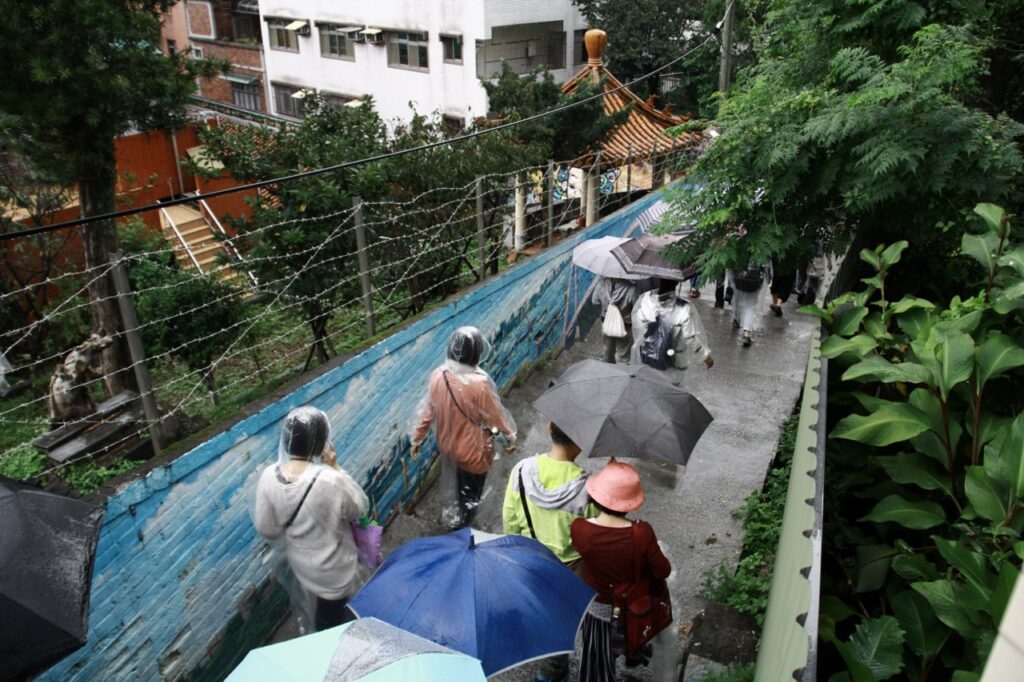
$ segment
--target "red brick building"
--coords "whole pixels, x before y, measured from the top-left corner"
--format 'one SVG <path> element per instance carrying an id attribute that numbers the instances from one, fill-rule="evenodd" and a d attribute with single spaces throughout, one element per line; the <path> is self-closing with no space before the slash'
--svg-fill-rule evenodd
<path id="1" fill-rule="evenodd" d="M 217 77 L 199 79 L 199 96 L 251 111 L 267 113 L 267 86 L 264 67 L 258 0 L 182 0 L 188 45 L 177 45 L 178 50 L 187 49 L 193 57 L 225 60 L 229 65 L 227 71 Z M 172 19 L 165 22 L 165 35 L 174 24 Z"/>

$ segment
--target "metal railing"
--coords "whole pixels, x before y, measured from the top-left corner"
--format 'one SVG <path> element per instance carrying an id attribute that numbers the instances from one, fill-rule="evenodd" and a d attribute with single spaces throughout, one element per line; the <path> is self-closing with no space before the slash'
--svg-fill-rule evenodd
<path id="1" fill-rule="evenodd" d="M 178 240 L 181 248 L 188 254 L 196 269 L 202 274 L 204 271 L 188 243 L 184 238 L 182 234 L 178 229 L 174 221 L 165 209 L 161 207 L 159 210 L 164 219 L 170 227 Z"/>
<path id="2" fill-rule="evenodd" d="M 209 206 L 205 200 L 200 197 L 200 193 L 197 188 L 195 194 L 198 200 L 201 215 L 225 238 L 225 241 L 221 242 L 224 249 L 232 258 L 239 262 L 244 261 L 244 257 L 234 244 L 228 240 L 229 236 L 215 213 Z M 245 270 L 245 273 L 254 287 L 258 287 L 258 281 L 255 275 L 251 271 Z"/>
<path id="3" fill-rule="evenodd" d="M 491 41 L 482 41 L 477 44 L 477 76 L 483 78 L 495 78 L 501 73 L 503 62 L 507 63 L 516 74 L 523 75 L 538 67 L 545 67 L 550 70 L 564 69 L 566 65 L 566 40 L 564 32 L 528 40 L 495 43 Z"/>

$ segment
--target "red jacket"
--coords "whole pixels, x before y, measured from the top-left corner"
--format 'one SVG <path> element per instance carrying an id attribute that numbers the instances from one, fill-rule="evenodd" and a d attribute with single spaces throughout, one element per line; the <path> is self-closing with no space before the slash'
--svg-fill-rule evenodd
<path id="1" fill-rule="evenodd" d="M 614 602 L 612 597 L 615 586 L 635 583 L 635 550 L 643 553 L 639 578 L 667 578 L 671 571 L 671 565 L 660 549 L 652 527 L 644 521 L 638 521 L 640 548 L 633 547 L 633 527 L 615 528 L 605 527 L 581 518 L 575 520 L 571 526 L 572 544 L 581 555 L 584 566 L 584 579 L 598 594 L 596 601 L 608 604 Z"/>

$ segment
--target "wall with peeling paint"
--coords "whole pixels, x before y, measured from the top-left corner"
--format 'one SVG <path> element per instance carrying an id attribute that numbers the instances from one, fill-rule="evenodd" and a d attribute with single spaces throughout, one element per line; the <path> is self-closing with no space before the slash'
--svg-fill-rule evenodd
<path id="1" fill-rule="evenodd" d="M 405 435 L 430 370 L 441 362 L 449 334 L 461 325 L 478 325 L 495 345 L 484 366 L 502 387 L 519 371 L 557 346 L 583 300 L 593 276 L 570 265 L 572 247 L 584 238 L 624 233 L 635 217 L 658 199 L 651 194 L 566 241 L 462 295 L 174 460 L 125 485 L 109 498 L 95 561 L 87 644 L 38 678 L 46 681 L 217 679 L 269 634 L 286 609 L 283 593 L 269 578 L 266 544 L 253 530 L 247 501 L 262 467 L 276 458 L 279 422 L 290 409 L 307 403 L 319 407 L 330 415 L 339 462 L 367 488 L 379 518 L 385 519 L 410 500 L 426 472 L 427 456 L 410 463 L 405 453 Z M 587 313 L 576 326 L 588 327 L 594 316 Z"/>

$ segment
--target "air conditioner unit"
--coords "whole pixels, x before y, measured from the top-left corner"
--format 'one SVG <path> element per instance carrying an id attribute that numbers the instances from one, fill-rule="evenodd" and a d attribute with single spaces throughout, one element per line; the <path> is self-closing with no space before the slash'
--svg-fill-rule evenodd
<path id="1" fill-rule="evenodd" d="M 300 36 L 307 37 L 311 35 L 311 30 L 309 22 L 304 20 L 296 20 L 285 26 L 285 30 L 293 31 Z"/>
<path id="2" fill-rule="evenodd" d="M 339 32 L 345 34 L 346 39 L 354 43 L 365 43 L 365 37 L 361 32 L 363 26 L 343 26 L 336 29 Z"/>
<path id="3" fill-rule="evenodd" d="M 359 32 L 364 36 L 365 42 L 369 44 L 380 45 L 384 44 L 384 33 L 382 29 L 368 27 Z"/>

